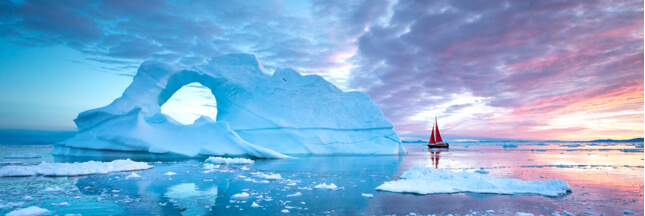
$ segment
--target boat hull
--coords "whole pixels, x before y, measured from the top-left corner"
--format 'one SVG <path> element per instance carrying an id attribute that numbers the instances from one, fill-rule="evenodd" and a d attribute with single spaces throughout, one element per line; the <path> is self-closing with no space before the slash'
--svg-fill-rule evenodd
<path id="1" fill-rule="evenodd" d="M 449 148 L 449 144 L 447 143 L 443 143 L 439 144 L 428 144 L 428 148 Z"/>

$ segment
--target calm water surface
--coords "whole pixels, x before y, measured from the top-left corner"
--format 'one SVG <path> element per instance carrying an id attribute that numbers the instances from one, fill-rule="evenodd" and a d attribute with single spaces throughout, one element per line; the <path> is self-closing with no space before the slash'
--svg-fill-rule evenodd
<path id="1" fill-rule="evenodd" d="M 622 215 L 625 209 L 643 216 L 643 143 L 572 143 L 550 142 L 545 143 L 527 142 L 510 143 L 518 146 L 504 148 L 502 143 L 454 143 L 449 150 L 429 151 L 424 143 L 406 143 L 410 154 L 401 156 L 351 156 L 307 157 L 279 160 L 257 160 L 251 165 L 231 165 L 208 171 L 204 169 L 203 160 L 165 160 L 161 162 L 140 156 L 137 160 L 149 160 L 154 169 L 136 172 L 142 178 L 125 179 L 131 172 L 115 173 L 77 177 L 57 177 L 0 178 L 0 204 L 11 202 L 24 202 L 23 207 L 38 206 L 59 214 L 112 215 L 288 215 L 280 211 L 287 209 L 290 215 L 380 215 L 388 214 L 407 215 L 411 213 L 421 214 L 486 215 L 512 215 L 519 212 L 547 215 L 565 210 L 576 215 L 586 212 L 610 215 Z M 467 193 L 428 195 L 402 194 L 376 191 L 375 188 L 384 182 L 398 179 L 401 173 L 416 165 L 426 165 L 442 169 L 473 171 L 482 168 L 489 170 L 491 176 L 536 180 L 562 179 L 573 187 L 573 193 L 558 197 L 548 197 L 529 195 L 504 195 Z M 0 167 L 12 164 L 34 164 L 42 161 L 57 162 L 96 160 L 110 161 L 115 158 L 62 158 L 49 155 L 52 146 L 16 146 L 0 145 Z M 31 159 L 5 159 L 4 155 L 27 152 L 40 154 L 41 158 Z M 254 172 L 281 174 L 283 179 L 263 181 L 253 176 Z M 334 184 L 342 189 L 336 190 L 314 189 L 320 183 Z M 234 199 L 230 197 L 244 191 L 251 196 L 246 199 Z M 43 192 L 47 187 L 61 187 L 61 192 Z M 68 202 L 70 206 L 51 206 L 62 202 Z M 1 215 L 16 209 L 1 209 Z M 363 194 L 373 194 L 372 198 L 364 197 Z M 169 177 L 166 172 L 178 173 Z M 251 207 L 254 202 L 261 207 Z"/>

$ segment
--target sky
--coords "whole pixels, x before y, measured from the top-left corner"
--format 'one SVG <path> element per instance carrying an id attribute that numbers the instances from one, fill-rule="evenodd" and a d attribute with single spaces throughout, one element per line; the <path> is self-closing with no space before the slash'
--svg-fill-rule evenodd
<path id="1" fill-rule="evenodd" d="M 259 1 L 125 0 L 103 1 L 63 0 L 58 1 L 32 0 L 0 1 L 0 129 L 76 130 L 73 120 L 79 112 L 107 105 L 121 94 L 131 81 L 139 65 L 145 61 L 158 61 L 181 66 L 199 65 L 214 56 L 232 53 L 250 53 L 256 55 L 270 74 L 278 67 L 292 68 L 303 74 L 318 74 L 345 91 L 361 91 L 367 93 L 393 123 L 397 132 L 405 139 L 428 139 L 434 118 L 438 117 L 444 139 L 481 139 L 494 138 L 540 140 L 587 140 L 604 138 L 623 139 L 643 137 L 644 129 L 644 72 L 643 1 L 620 1 L 471 1 L 319 0 Z M 211 93 L 194 84 L 183 88 L 161 108 L 163 112 L 187 124 L 200 115 L 216 116 L 215 98 L 205 99 Z"/>

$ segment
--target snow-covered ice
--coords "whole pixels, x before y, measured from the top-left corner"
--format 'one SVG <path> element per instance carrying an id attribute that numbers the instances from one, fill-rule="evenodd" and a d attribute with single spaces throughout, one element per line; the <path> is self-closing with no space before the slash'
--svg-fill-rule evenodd
<path id="1" fill-rule="evenodd" d="M 424 194 L 453 193 L 467 192 L 480 193 L 507 194 L 537 194 L 547 196 L 556 196 L 565 194 L 572 190 L 568 183 L 560 180 L 536 181 L 526 181 L 518 179 L 503 178 L 462 171 L 458 172 L 449 170 L 435 169 L 424 166 L 416 166 L 404 172 L 401 176 L 400 180 L 386 182 L 376 188 L 377 190 L 394 192 Z"/>
<path id="2" fill-rule="evenodd" d="M 8 216 L 35 216 L 42 215 L 50 213 L 50 211 L 46 209 L 40 208 L 35 206 L 31 206 L 31 207 L 15 210 L 5 215 Z"/>
<path id="3" fill-rule="evenodd" d="M 149 169 L 154 167 L 144 162 L 136 162 L 129 159 L 123 160 L 116 160 L 109 162 L 101 162 L 91 161 L 80 163 L 51 163 L 43 162 L 37 165 L 29 165 L 25 166 L 15 165 L 5 166 L 0 168 L 0 177 L 9 177 L 32 176 L 38 175 L 51 176 L 74 176 L 96 174 L 103 174 L 111 172 L 132 171 Z"/>
<path id="4" fill-rule="evenodd" d="M 131 84 L 122 95 L 107 106 L 82 112 L 74 119 L 79 132 L 76 136 L 55 145 L 52 155 L 72 155 L 83 154 L 82 149 L 148 152 L 155 154 L 176 154 L 188 156 L 209 155 L 217 156 L 228 155 L 250 156 L 260 158 L 286 158 L 285 154 L 295 155 L 324 154 L 399 154 L 407 152 L 390 122 L 364 92 L 344 92 L 318 75 L 302 75 L 291 69 L 279 68 L 270 76 L 255 56 L 247 54 L 232 54 L 212 58 L 209 63 L 193 67 L 174 67 L 163 63 L 145 62 L 141 65 Z M 197 82 L 210 89 L 216 99 L 218 112 L 216 120 L 203 116 L 190 125 L 184 125 L 161 112 L 161 107 L 180 88 L 193 82 Z"/>
<path id="5" fill-rule="evenodd" d="M 250 164 L 254 163 L 254 161 L 250 159 L 244 158 L 232 158 L 214 157 L 210 157 L 204 161 L 207 163 L 220 164 Z"/>

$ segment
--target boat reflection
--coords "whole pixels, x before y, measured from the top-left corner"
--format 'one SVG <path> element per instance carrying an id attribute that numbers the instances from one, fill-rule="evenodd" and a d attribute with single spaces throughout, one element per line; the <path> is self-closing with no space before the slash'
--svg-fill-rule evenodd
<path id="1" fill-rule="evenodd" d="M 446 151 L 447 153 L 448 149 L 438 148 L 431 148 L 427 150 L 430 154 L 432 162 L 432 166 L 433 165 L 435 169 L 438 169 L 440 156 L 440 153 Z"/>

